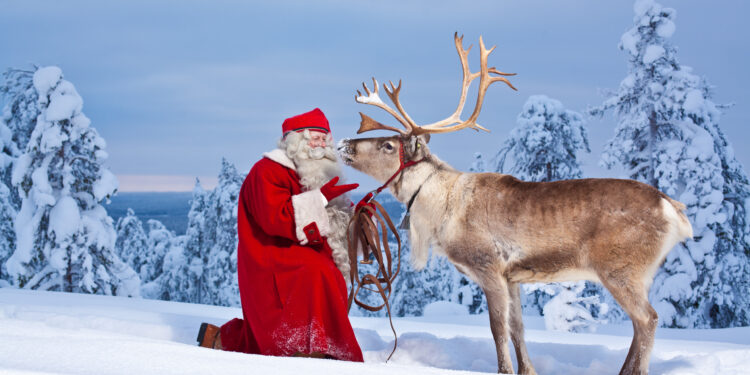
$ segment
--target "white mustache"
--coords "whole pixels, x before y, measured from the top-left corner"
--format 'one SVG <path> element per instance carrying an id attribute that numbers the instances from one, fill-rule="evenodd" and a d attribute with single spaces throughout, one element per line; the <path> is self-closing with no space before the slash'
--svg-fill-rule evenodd
<path id="1" fill-rule="evenodd" d="M 309 157 L 314 160 L 319 160 L 325 157 L 326 155 L 326 149 L 323 147 L 311 147 L 308 152 Z"/>

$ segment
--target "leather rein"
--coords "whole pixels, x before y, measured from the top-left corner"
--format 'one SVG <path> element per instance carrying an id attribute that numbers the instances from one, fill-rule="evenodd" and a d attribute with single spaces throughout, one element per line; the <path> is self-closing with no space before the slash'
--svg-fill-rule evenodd
<path id="1" fill-rule="evenodd" d="M 400 167 L 382 186 L 366 194 L 363 200 L 366 204 L 362 205 L 354 214 L 348 225 L 347 238 L 350 266 L 350 283 L 351 287 L 348 299 L 348 309 L 351 310 L 352 302 L 371 312 L 380 311 L 384 306 L 387 311 L 391 328 L 394 334 L 394 347 L 386 361 L 390 359 L 395 352 L 397 345 L 397 335 L 393 324 L 389 298 L 392 292 L 392 285 L 400 270 L 401 254 L 401 240 L 397 230 L 383 206 L 378 202 L 374 198 L 404 170 L 425 160 L 425 158 L 405 162 L 403 141 L 399 140 L 399 155 Z M 356 298 L 361 288 L 381 295 L 384 304 L 372 306 Z M 359 277 L 358 263 L 365 264 L 372 264 L 371 254 L 377 262 L 378 271 L 376 275 L 369 273 Z M 393 259 L 388 240 L 388 231 L 392 232 L 397 242 L 397 260 L 395 273 L 392 268 Z M 357 246 L 361 247 L 363 259 L 357 263 Z M 413 197 L 409 205 L 413 202 Z M 355 290 L 355 280 L 357 285 Z"/>

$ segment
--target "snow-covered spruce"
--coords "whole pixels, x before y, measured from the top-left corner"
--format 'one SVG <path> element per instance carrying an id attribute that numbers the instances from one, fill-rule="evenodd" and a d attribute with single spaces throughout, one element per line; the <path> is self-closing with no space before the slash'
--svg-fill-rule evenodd
<path id="1" fill-rule="evenodd" d="M 205 191 L 197 180 L 191 200 L 191 208 L 188 214 L 188 227 L 185 235 L 177 236 L 165 228 L 163 224 L 155 220 L 148 220 L 147 256 L 141 269 L 141 276 L 144 283 L 141 294 L 147 298 L 228 306 L 240 306 L 236 264 L 237 234 L 237 208 L 239 191 L 243 180 L 232 163 L 223 158 L 217 186 L 213 191 Z"/>
<path id="2" fill-rule="evenodd" d="M 177 236 L 169 230 L 158 220 L 150 219 L 147 222 L 148 234 L 147 245 L 148 249 L 145 264 L 141 269 L 141 276 L 143 284 L 141 288 L 141 295 L 146 298 L 168 300 L 177 300 L 184 289 L 186 277 L 184 270 L 185 259 L 184 252 L 185 236 Z"/>
<path id="3" fill-rule="evenodd" d="M 216 188 L 209 195 L 210 208 L 209 221 L 206 227 L 209 242 L 206 243 L 209 247 L 207 252 L 208 256 L 206 268 L 206 280 L 209 285 L 210 304 L 228 306 L 240 306 L 237 270 L 237 247 L 238 243 L 237 220 L 237 210 L 240 190 L 243 180 L 233 164 L 222 157 L 222 165 Z"/>
<path id="4" fill-rule="evenodd" d="M 81 112 L 83 101 L 71 83 L 63 79 L 61 70 L 56 67 L 44 67 L 34 71 L 33 88 L 38 98 L 36 105 L 39 113 L 24 152 L 14 164 L 11 183 L 23 201 L 15 223 L 16 249 L 5 265 L 12 284 L 24 288 L 115 295 L 137 296 L 140 282 L 134 271 L 115 254 L 114 245 L 116 236 L 111 219 L 101 203 L 117 191 L 118 182 L 115 177 L 104 165 L 107 155 L 104 141 L 90 125 L 90 120 Z"/>
<path id="5" fill-rule="evenodd" d="M 211 303 L 211 293 L 207 279 L 206 267 L 208 263 L 209 249 L 211 245 L 206 228 L 208 223 L 207 217 L 211 203 L 208 192 L 202 188 L 200 181 L 196 178 L 196 183 L 192 193 L 191 206 L 188 216 L 188 224 L 185 236 L 185 255 L 186 261 L 185 268 L 186 278 L 185 289 L 180 291 L 181 295 L 178 300 L 182 301 L 207 304 Z"/>
<path id="6" fill-rule="evenodd" d="M 115 226 L 117 237 L 115 244 L 116 253 L 120 256 L 121 259 L 138 273 L 142 280 L 144 281 L 147 273 L 146 269 L 148 266 L 147 262 L 149 250 L 147 240 L 148 239 L 144 229 L 142 221 L 136 216 L 133 210 L 129 208 L 125 216 L 120 218 L 117 222 Z"/>
<path id="7" fill-rule="evenodd" d="M 0 287 L 9 285 L 9 275 L 6 270 L 5 264 L 6 260 L 10 257 L 15 246 L 15 232 L 13 226 L 16 214 L 16 210 L 11 206 L 10 190 L 4 183 L 0 182 Z"/>
<path id="8" fill-rule="evenodd" d="M 0 95 L 4 98 L 6 103 L 2 112 L 2 121 L 0 121 L 0 150 L 0 177 L 7 187 L 11 187 L 11 175 L 13 163 L 25 150 L 40 113 L 38 105 L 38 95 L 33 83 L 34 70 L 9 69 L 3 74 L 4 80 L 0 88 Z M 21 200 L 19 194 L 15 189 L 11 189 L 11 203 L 15 210 L 19 210 Z"/>
<path id="9" fill-rule="evenodd" d="M 650 184 L 687 205 L 687 212 L 694 229 L 695 237 L 671 251 L 656 276 L 650 294 L 650 299 L 659 315 L 661 325 L 672 327 L 721 327 L 750 325 L 750 280 L 747 276 L 749 270 L 750 228 L 748 224 L 747 206 L 750 195 L 747 176 L 736 159 L 732 148 L 719 127 L 720 109 L 711 99 L 711 88 L 704 78 L 693 74 L 690 68 L 680 65 L 676 56 L 676 48 L 669 41 L 675 30 L 675 11 L 648 0 L 642 0 L 635 3 L 634 26 L 623 35 L 619 47 L 628 55 L 629 73 L 622 81 L 618 90 L 599 107 L 591 109 L 591 113 L 600 115 L 612 108 L 618 116 L 618 123 L 614 137 L 606 144 L 601 163 L 607 167 L 622 166 L 630 177 Z"/>
<path id="10" fill-rule="evenodd" d="M 33 71 L 10 69 L 3 74 L 4 80 L 0 86 L 0 94 L 5 100 L 0 123 L 0 285 L 7 285 L 9 281 L 9 275 L 5 268 L 5 262 L 11 255 L 16 246 L 16 238 L 13 223 L 21 204 L 21 200 L 17 190 L 11 188 L 11 176 L 14 163 L 25 148 L 39 113 L 37 106 L 38 96 L 32 82 Z"/>
<path id="11" fill-rule="evenodd" d="M 506 140 L 497 154 L 493 169 L 494 172 L 508 173 L 524 181 L 551 181 L 574 178 L 580 178 L 582 174 L 577 156 L 581 151 L 590 152 L 585 123 L 581 114 L 564 108 L 561 102 L 543 95 L 535 95 L 528 98 L 517 118 L 517 126 L 510 132 L 510 138 Z"/>

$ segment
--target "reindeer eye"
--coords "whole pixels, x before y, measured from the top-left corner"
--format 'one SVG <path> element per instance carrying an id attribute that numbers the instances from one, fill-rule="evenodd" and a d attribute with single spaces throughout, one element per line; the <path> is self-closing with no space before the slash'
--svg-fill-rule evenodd
<path id="1" fill-rule="evenodd" d="M 389 143 L 384 143 L 384 148 L 388 150 L 388 151 L 392 151 L 393 150 L 393 146 Z"/>

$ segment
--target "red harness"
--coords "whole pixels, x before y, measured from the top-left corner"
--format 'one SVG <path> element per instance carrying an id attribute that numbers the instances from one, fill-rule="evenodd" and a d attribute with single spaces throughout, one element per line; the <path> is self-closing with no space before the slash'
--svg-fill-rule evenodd
<path id="1" fill-rule="evenodd" d="M 400 167 L 383 185 L 376 189 L 367 193 L 362 200 L 366 203 L 368 203 L 383 190 L 385 189 L 387 185 L 401 173 L 404 169 L 417 164 L 425 160 L 425 158 L 418 160 L 412 160 L 404 163 L 404 150 L 403 141 L 399 140 L 399 155 Z"/>

